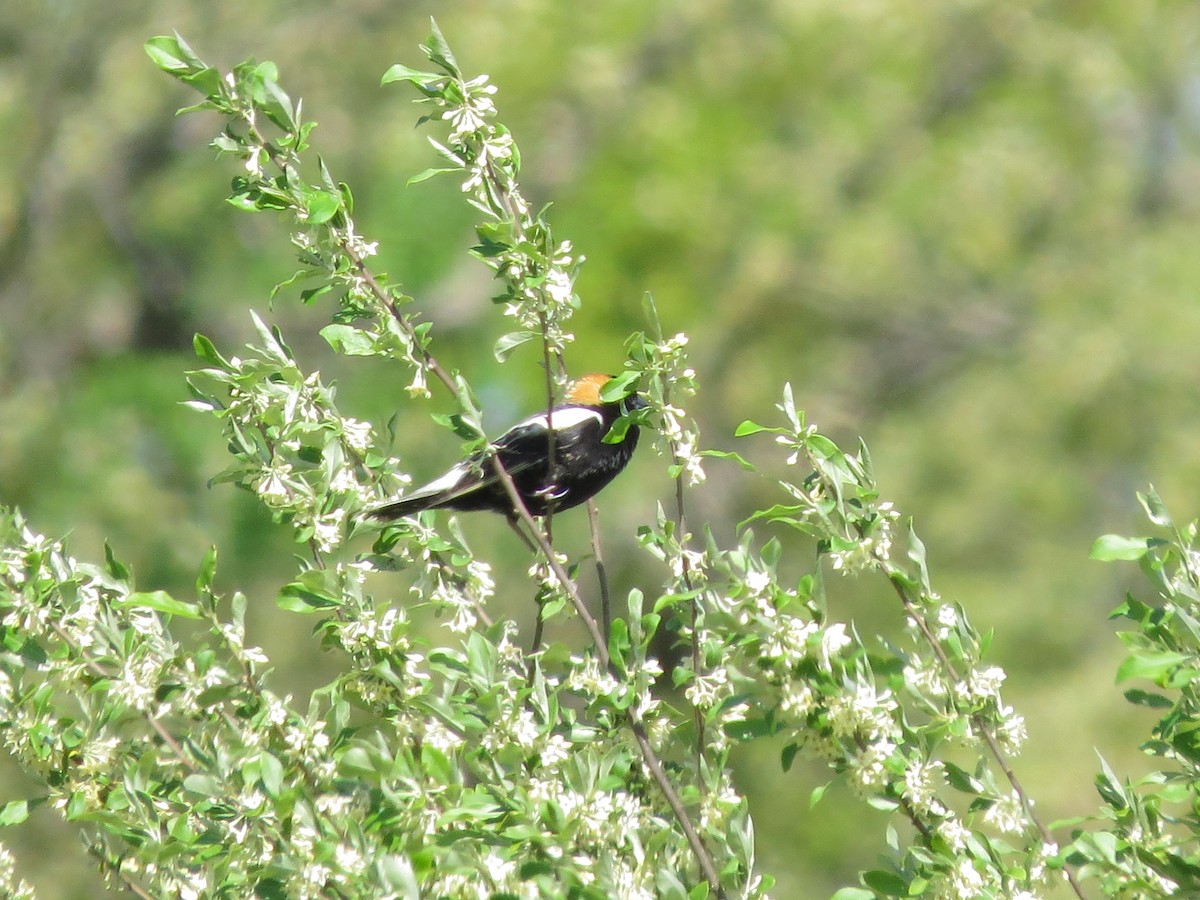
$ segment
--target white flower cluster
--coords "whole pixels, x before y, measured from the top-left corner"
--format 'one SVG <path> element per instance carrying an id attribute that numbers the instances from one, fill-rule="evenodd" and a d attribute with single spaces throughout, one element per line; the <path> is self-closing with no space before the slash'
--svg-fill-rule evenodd
<path id="1" fill-rule="evenodd" d="M 32 886 L 24 880 L 17 877 L 15 869 L 15 859 L 6 847 L 0 844 L 0 895 L 7 900 L 35 900 L 36 895 Z"/>
<path id="2" fill-rule="evenodd" d="M 654 346 L 653 361 L 654 369 L 671 391 L 671 403 L 665 397 L 660 411 L 662 418 L 661 433 L 667 442 L 674 467 L 687 477 L 689 485 L 698 485 L 706 479 L 698 444 L 699 436 L 698 427 L 674 401 L 694 395 L 696 390 L 696 371 L 689 366 L 685 348 L 689 340 L 686 334 L 678 333 L 672 337 L 661 340 Z"/>
<path id="3" fill-rule="evenodd" d="M 512 240 L 505 251 L 484 258 L 509 288 L 504 313 L 514 319 L 521 328 L 543 336 L 552 352 L 559 353 L 575 338 L 562 327 L 577 305 L 574 289 L 575 274 L 582 259 L 575 260 L 570 242 L 553 244 L 544 223 L 533 215 L 516 182 L 518 152 L 508 131 L 491 123 L 497 113 L 493 99 L 496 89 L 485 74 L 470 80 L 459 79 L 446 85 L 432 101 L 443 108 L 439 117 L 450 126 L 446 146 L 430 138 L 439 155 L 466 174 L 461 189 L 470 196 L 470 202 L 489 218 L 510 225 Z"/>
<path id="4" fill-rule="evenodd" d="M 497 270 L 510 287 L 513 297 L 504 306 L 503 312 L 522 328 L 543 335 L 552 350 L 560 352 L 574 339 L 574 335 L 563 330 L 563 323 L 573 314 L 576 304 L 574 289 L 575 276 L 582 259 L 573 258 L 573 247 L 569 241 L 561 241 L 546 263 L 531 258 L 526 251 L 516 248 L 496 259 Z"/>
<path id="5" fill-rule="evenodd" d="M 490 566 L 485 562 L 472 558 L 462 572 L 443 566 L 431 566 L 432 587 L 428 594 L 438 611 L 450 611 L 451 617 L 447 627 L 455 633 L 462 634 L 471 631 L 477 624 L 486 602 L 494 592 L 494 583 L 490 571 Z M 412 588 L 415 593 L 421 594 L 423 581 Z"/>
<path id="6" fill-rule="evenodd" d="M 842 571 L 848 574 L 862 572 L 889 558 L 893 542 L 892 527 L 899 514 L 890 501 L 863 504 L 863 509 L 854 516 L 848 536 L 832 541 L 827 554 L 834 570 Z"/>

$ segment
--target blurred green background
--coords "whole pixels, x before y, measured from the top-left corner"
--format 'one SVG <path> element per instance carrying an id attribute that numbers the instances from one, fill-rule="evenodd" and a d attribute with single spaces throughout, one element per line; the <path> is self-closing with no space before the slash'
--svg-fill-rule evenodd
<path id="1" fill-rule="evenodd" d="M 403 283 L 435 326 L 439 359 L 471 377 L 497 430 L 538 403 L 539 369 L 527 350 L 501 368 L 489 348 L 507 326 L 491 303 L 487 270 L 467 255 L 473 218 L 453 180 L 404 185 L 434 160 L 405 87 L 378 87 L 391 62 L 421 65 L 420 43 L 434 13 L 467 73 L 488 72 L 525 159 L 524 188 L 537 204 L 552 200 L 555 231 L 587 256 L 569 363 L 576 373 L 619 368 L 624 336 L 641 326 L 641 294 L 654 293 L 668 330 L 688 332 L 703 390 L 694 407 L 708 445 L 727 448 L 740 419 L 770 420 L 784 380 L 821 428 L 841 441 L 868 440 L 883 490 L 921 530 L 942 596 L 962 602 L 977 627 L 996 630 L 992 657 L 1010 671 L 1007 699 L 1028 717 L 1032 740 L 1017 767 L 1048 820 L 1094 809 L 1095 748 L 1128 772 L 1150 720 L 1127 705 L 1111 677 L 1121 653 L 1106 614 L 1137 581 L 1134 570 L 1086 560 L 1097 533 L 1143 531 L 1133 492 L 1152 480 L 1181 520 L 1199 513 L 1200 241 L 1200 4 L 1123 0 L 894 0 L 618 0 L 602 4 L 353 0 L 200 4 L 178 0 L 6 0 L 0 17 L 0 502 L 19 504 L 38 531 L 71 534 L 75 556 L 101 559 L 105 538 L 136 570 L 140 587 L 188 592 L 204 549 L 219 545 L 222 583 L 252 597 L 251 637 L 278 661 L 277 684 L 301 696 L 342 662 L 320 651 L 305 620 L 271 602 L 292 568 L 290 539 L 246 495 L 204 483 L 225 464 L 216 423 L 179 405 L 197 329 L 231 353 L 252 336 L 247 307 L 267 313 L 267 292 L 295 268 L 285 226 L 268 215 L 246 216 L 222 202 L 237 165 L 206 148 L 218 125 L 211 115 L 172 116 L 195 96 L 153 68 L 140 47 L 150 35 L 178 30 L 207 61 L 225 68 L 249 56 L 276 61 L 285 87 L 320 124 L 312 143 L 355 194 L 359 230 L 382 243 L 378 266 Z M 739 756 L 737 781 L 752 799 L 762 867 L 780 878 L 778 897 L 826 897 L 882 850 L 885 819 L 835 788 L 814 812 L 807 805 L 819 771 L 780 772 L 776 747 Z M 399 449 L 417 476 L 432 475 L 457 454 L 457 440 L 427 420 L 445 401 L 409 402 L 404 371 L 334 357 L 315 334 L 330 310 L 301 308 L 289 291 L 271 311 L 306 367 L 338 381 L 343 412 L 381 424 L 400 409 Z M 632 528 L 671 496 L 662 461 L 645 451 L 600 503 L 617 592 L 662 576 L 634 544 Z M 5 838 L 43 897 L 94 897 L 100 885 L 66 829 L 44 810 Z M 715 463 L 691 510 L 723 537 L 768 494 Z M 504 524 L 473 517 L 466 533 L 498 567 L 499 607 L 528 624 L 523 567 Z M 831 610 L 867 632 L 896 633 L 901 619 L 886 585 L 837 581 Z M 565 548 L 584 551 L 581 515 L 555 522 Z M 2 771 L 4 801 L 33 791 L 11 767 Z"/>

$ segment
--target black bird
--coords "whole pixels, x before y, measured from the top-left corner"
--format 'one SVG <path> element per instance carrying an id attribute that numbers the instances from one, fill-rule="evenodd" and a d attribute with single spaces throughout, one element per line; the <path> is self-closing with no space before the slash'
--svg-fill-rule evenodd
<path id="1" fill-rule="evenodd" d="M 620 442 L 606 443 L 602 440 L 622 413 L 647 407 L 646 400 L 635 394 L 616 402 L 602 402 L 600 392 L 613 376 L 592 373 L 575 381 L 568 390 L 565 404 L 522 420 L 492 442 L 490 450 L 475 453 L 438 478 L 406 496 L 370 510 L 367 516 L 388 522 L 430 509 L 449 509 L 461 511 L 489 510 L 500 512 L 513 521 L 518 515 L 489 457 L 494 454 L 510 477 L 529 514 L 540 516 L 581 505 L 607 485 L 627 465 L 638 443 L 639 428 L 631 424 Z M 553 429 L 553 465 L 550 459 Z"/>

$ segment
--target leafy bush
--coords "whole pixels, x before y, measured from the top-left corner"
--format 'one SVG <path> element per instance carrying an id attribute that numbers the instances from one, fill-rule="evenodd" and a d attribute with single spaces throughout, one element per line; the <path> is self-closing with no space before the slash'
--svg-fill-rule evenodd
<path id="1" fill-rule="evenodd" d="M 1166 692 L 1129 691 L 1130 701 L 1167 711 L 1145 749 L 1171 767 L 1133 786 L 1102 766 L 1099 813 L 1057 826 L 1041 821 L 1011 762 L 1025 739 L 1024 719 L 1001 697 L 1004 671 L 986 661 L 989 640 L 933 588 L 923 543 L 876 486 L 866 445 L 847 453 L 808 422 L 785 385 L 774 424 L 742 423 L 738 437 L 774 440 L 784 459 L 764 471 L 736 452 L 705 451 L 685 407 L 698 391 L 683 334 L 668 336 L 647 298 L 647 332 L 631 335 L 615 391 L 639 390 L 651 403 L 647 421 L 676 490 L 635 539 L 661 566 L 662 582 L 611 595 L 594 506 L 590 515 L 600 614 L 593 614 L 579 582 L 583 563 L 555 550 L 550 521 L 519 516 L 535 552 L 528 583 L 539 617 L 526 647 L 513 623 L 491 619 L 492 567 L 472 551 L 454 520 L 427 514 L 380 529 L 362 521 L 363 510 L 411 484 L 388 431 L 338 413 L 333 388 L 299 366 L 282 333 L 255 316 L 259 340 L 238 357 L 198 335 L 190 405 L 220 422 L 234 462 L 214 478 L 255 493 L 304 553 L 278 604 L 289 613 L 314 616 L 323 647 L 345 654 L 347 671 L 300 703 L 272 692 L 268 657 L 244 639 L 245 596 L 215 590 L 216 549 L 202 561 L 193 599 L 140 590 L 111 551 L 102 566 L 80 563 L 10 510 L 0 519 L 0 714 L 6 747 L 46 789 L 40 798 L 8 802 L 0 821 L 13 826 L 44 804 L 80 826 L 90 852 L 111 881 L 141 896 L 381 897 L 456 896 L 688 897 L 766 895 L 773 881 L 756 869 L 751 813 L 731 780 L 730 753 L 741 743 L 781 738 L 784 771 L 801 755 L 821 761 L 865 803 L 890 813 L 888 859 L 836 896 L 1035 897 L 1058 888 L 1083 896 L 1080 880 L 1094 878 L 1107 896 L 1156 896 L 1197 891 L 1195 698 L 1200 588 L 1195 525 L 1177 529 L 1152 491 L 1142 501 L 1166 539 L 1101 538 L 1095 557 L 1139 560 L 1164 599 L 1158 607 L 1129 598 L 1117 613 L 1135 623 L 1121 677 L 1150 678 Z M 245 211 L 277 211 L 289 224 L 302 268 L 275 291 L 337 303 L 322 336 L 338 354 L 381 357 L 407 369 L 414 402 L 442 388 L 458 410 L 434 419 L 463 437 L 466 452 L 486 447 L 479 403 L 465 378 L 435 357 L 432 328 L 409 309 L 412 298 L 370 264 L 378 246 L 355 230 L 352 193 L 308 147 L 314 125 L 282 89 L 273 64 L 245 62 L 225 75 L 205 64 L 178 36 L 153 38 L 146 47 L 157 66 L 198 90 L 225 124 L 213 145 L 242 164 L 228 200 Z M 535 349 L 552 406 L 565 387 L 579 258 L 519 190 L 520 152 L 497 115 L 487 76 L 467 78 L 436 27 L 424 46 L 430 70 L 394 65 L 382 80 L 409 84 L 446 135 L 432 142 L 441 162 L 413 180 L 451 173 L 481 217 L 473 253 L 496 274 L 498 306 L 514 325 L 495 345 L 498 359 Z M 774 487 L 778 501 L 743 522 L 731 546 L 688 520 L 686 500 L 711 465 L 737 466 Z M 837 613 L 831 589 L 845 578 L 876 579 L 893 598 L 902 638 L 868 639 Z M 403 572 L 417 601 L 443 613 L 456 640 L 436 645 L 415 635 L 406 608 L 377 597 Z M 544 624 L 574 617 L 585 627 L 582 642 L 544 641 Z M 668 673 L 654 648 L 665 633 L 683 650 Z M 8 895 L 31 896 L 5 859 L 0 870 Z"/>

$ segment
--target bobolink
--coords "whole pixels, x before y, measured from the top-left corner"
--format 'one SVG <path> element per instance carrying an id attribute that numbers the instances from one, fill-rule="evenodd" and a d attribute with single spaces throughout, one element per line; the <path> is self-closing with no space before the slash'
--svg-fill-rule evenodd
<path id="1" fill-rule="evenodd" d="M 481 451 L 460 462 L 443 475 L 408 495 L 369 511 L 370 518 L 390 521 L 431 509 L 449 509 L 461 511 L 494 510 L 515 521 L 517 513 L 489 458 L 493 453 L 510 476 L 529 513 L 538 516 L 569 509 L 586 501 L 608 484 L 627 465 L 638 443 L 639 428 L 631 424 L 620 442 L 606 443 L 602 440 L 622 413 L 647 407 L 646 401 L 634 394 L 619 402 L 602 402 L 601 390 L 613 376 L 591 373 L 572 383 L 563 405 L 520 421 L 492 443 L 490 451 Z M 553 465 L 550 461 L 550 429 L 553 433 Z"/>

